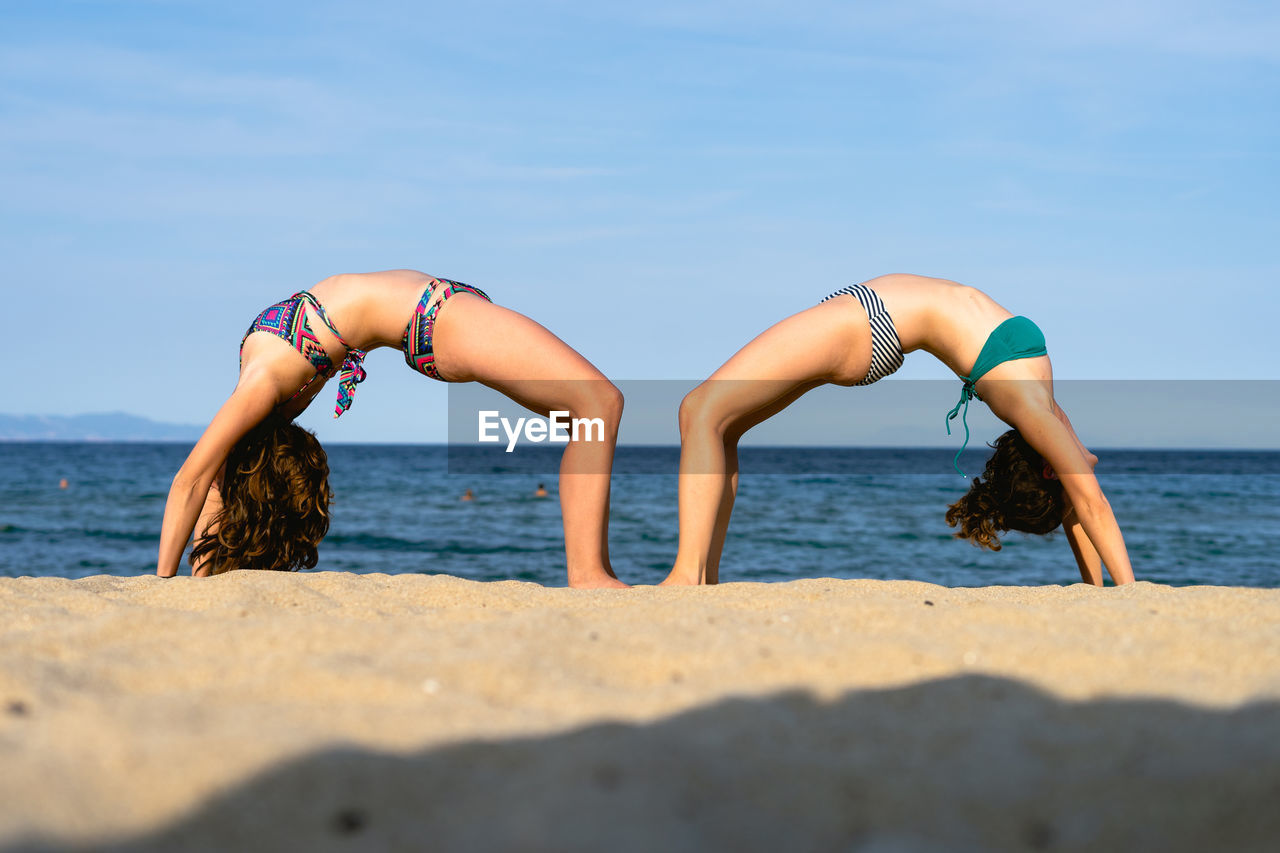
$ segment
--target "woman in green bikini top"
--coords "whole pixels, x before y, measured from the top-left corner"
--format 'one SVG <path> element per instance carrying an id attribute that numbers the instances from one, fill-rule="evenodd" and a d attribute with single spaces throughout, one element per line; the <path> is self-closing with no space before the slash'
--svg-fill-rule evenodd
<path id="1" fill-rule="evenodd" d="M 945 421 L 960 417 L 968 442 L 966 415 L 969 401 L 976 396 L 1012 428 L 995 441 L 994 452 L 968 493 L 947 510 L 946 521 L 960 530 L 955 536 L 998 551 L 1000 534 L 1010 529 L 1043 534 L 1062 526 L 1084 581 L 1102 586 L 1104 565 L 1117 585 L 1134 580 L 1121 530 L 1092 470 L 1098 459 L 1084 447 L 1053 395 L 1052 370 L 1043 335 L 1030 319 L 1013 315 L 981 291 L 946 280 L 910 275 L 888 275 L 837 291 L 817 305 L 776 323 L 736 353 L 684 399 L 679 410 L 682 446 L 679 488 L 679 549 L 666 584 L 715 583 L 738 480 L 737 443 L 747 430 L 782 410 L 809 390 L 824 384 L 867 385 L 899 369 L 906 353 L 921 349 L 935 356 L 963 380 L 960 399 Z"/>

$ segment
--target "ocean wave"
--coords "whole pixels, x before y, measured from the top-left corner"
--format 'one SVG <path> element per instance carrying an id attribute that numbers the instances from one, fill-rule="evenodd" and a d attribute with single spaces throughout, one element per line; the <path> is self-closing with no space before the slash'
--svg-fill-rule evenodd
<path id="1" fill-rule="evenodd" d="M 473 555 L 559 553 L 563 546 L 558 542 L 546 545 L 484 544 L 457 541 L 419 540 L 388 536 L 360 533 L 356 534 L 334 534 L 326 537 L 321 546 L 360 548 L 377 551 L 390 551 L 422 553 Z"/>

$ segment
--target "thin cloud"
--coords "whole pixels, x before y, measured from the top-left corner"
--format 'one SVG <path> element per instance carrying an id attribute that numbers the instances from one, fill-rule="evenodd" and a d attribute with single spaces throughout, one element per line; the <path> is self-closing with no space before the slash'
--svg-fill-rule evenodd
<path id="1" fill-rule="evenodd" d="M 906 3 L 884 0 L 850 3 L 839 0 L 716 0 L 712 2 L 656 2 L 594 9 L 584 14 L 602 19 L 688 32 L 755 37 L 767 32 L 792 39 L 807 36 L 819 44 L 863 38 L 873 42 L 887 34 L 896 37 L 907 31 L 916 35 L 912 45 L 923 53 L 941 45 L 919 42 L 942 39 L 956 48 L 975 43 L 1016 47 L 1032 54 L 1045 50 L 1074 50 L 1100 47 L 1119 48 L 1143 54 L 1157 53 L 1238 59 L 1280 60 L 1280 11 L 1274 4 L 1207 0 L 1083 0 L 1068 4 L 1027 3 L 1022 0 L 928 0 Z"/>

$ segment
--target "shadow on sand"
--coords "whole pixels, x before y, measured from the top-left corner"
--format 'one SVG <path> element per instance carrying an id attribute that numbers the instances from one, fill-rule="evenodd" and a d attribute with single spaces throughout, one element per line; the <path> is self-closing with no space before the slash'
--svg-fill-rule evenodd
<path id="1" fill-rule="evenodd" d="M 1014 680 L 970 675 L 892 689 L 853 692 L 829 703 L 798 693 L 729 700 L 648 724 L 603 724 L 546 737 L 467 742 L 400 756 L 337 748 L 283 764 L 240 784 L 169 827 L 111 848 L 126 850 L 360 849 L 693 851 L 720 850 L 1274 850 L 1280 839 L 1280 705 L 1269 701 L 1222 712 L 1172 702 L 1125 699 L 1068 703 Z"/>

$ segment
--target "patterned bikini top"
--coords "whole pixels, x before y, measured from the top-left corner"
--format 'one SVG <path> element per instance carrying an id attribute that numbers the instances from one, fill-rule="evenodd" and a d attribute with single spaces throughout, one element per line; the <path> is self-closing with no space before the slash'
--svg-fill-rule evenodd
<path id="1" fill-rule="evenodd" d="M 312 330 L 305 307 L 311 308 L 328 330 L 347 350 L 341 369 L 334 418 L 338 417 L 351 406 L 356 385 L 368 377 L 362 363 L 368 351 L 352 348 L 338 331 L 317 299 L 307 290 L 294 294 L 291 298 L 266 309 L 254 320 L 242 340 L 241 349 L 247 336 L 256 331 L 268 332 L 287 341 L 312 364 L 319 376 L 331 377 L 335 372 L 332 360 Z M 293 396 L 296 400 L 314 380 L 314 376 Z"/>

